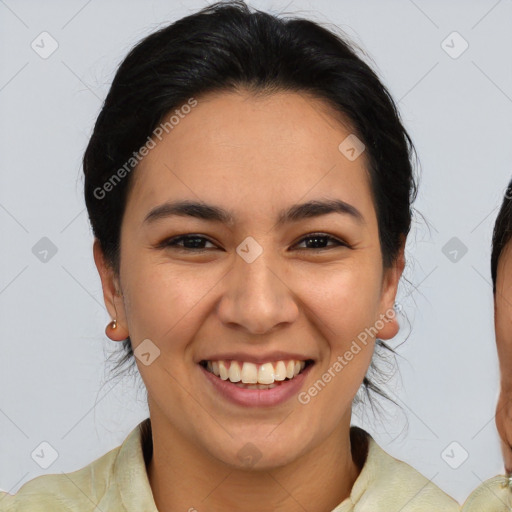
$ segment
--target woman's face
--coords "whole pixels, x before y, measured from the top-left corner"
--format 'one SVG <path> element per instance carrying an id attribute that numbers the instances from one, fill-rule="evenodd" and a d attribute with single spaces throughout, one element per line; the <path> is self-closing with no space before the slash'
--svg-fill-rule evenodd
<path id="1" fill-rule="evenodd" d="M 364 151 L 360 156 L 341 144 L 351 133 L 332 117 L 322 101 L 295 93 L 279 93 L 258 99 L 248 93 L 225 92 L 197 99 L 199 103 L 150 151 L 137 168 L 122 224 L 121 241 L 120 287 L 123 295 L 112 307 L 112 283 L 99 262 L 109 310 L 123 336 L 130 335 L 141 375 L 147 389 L 152 423 L 216 459 L 241 468 L 247 463 L 247 456 L 258 459 L 258 469 L 289 463 L 336 435 L 348 432 L 352 401 L 370 364 L 376 336 L 386 340 L 397 333 L 397 321 L 384 319 L 384 314 L 392 308 L 403 263 L 401 256 L 393 268 L 383 269 L 376 214 L 372 198 Z M 238 363 L 246 380 L 257 374 L 260 381 L 274 372 L 277 379 L 296 365 L 289 360 L 312 361 L 296 378 L 278 382 L 273 389 L 245 389 L 209 372 L 201 363 L 225 361 L 228 374 L 236 381 Z M 148 215 L 155 207 L 182 201 L 199 202 L 210 209 L 191 208 L 179 215 Z M 299 206 L 311 201 L 340 201 L 338 209 L 327 214 L 325 209 Z M 187 235 L 191 237 L 166 246 L 166 240 Z M 231 215 L 231 222 L 225 222 L 217 211 Z"/>
<path id="2" fill-rule="evenodd" d="M 496 290 L 494 299 L 495 313 L 495 331 L 498 348 L 508 346 L 510 342 L 512 330 L 512 241 L 509 241 L 502 250 L 499 257 L 496 276 Z M 510 378 L 508 377 L 509 371 L 503 372 L 501 376 L 507 390 L 510 388 Z M 505 370 L 508 365 L 508 357 L 506 361 L 501 361 Z"/>
<path id="3" fill-rule="evenodd" d="M 497 429 L 501 439 L 501 447 L 507 473 L 511 473 L 512 463 L 512 381 L 510 369 L 512 332 L 512 241 L 509 241 L 502 250 L 499 257 L 496 276 L 496 288 L 494 298 L 494 313 L 495 331 L 501 378 L 500 392 L 496 408 L 495 421 Z"/>

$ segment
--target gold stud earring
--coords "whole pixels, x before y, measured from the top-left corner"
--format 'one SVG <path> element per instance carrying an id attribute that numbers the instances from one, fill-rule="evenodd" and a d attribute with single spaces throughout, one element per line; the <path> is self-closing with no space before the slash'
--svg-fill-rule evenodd
<path id="1" fill-rule="evenodd" d="M 114 338 L 118 337 L 116 335 L 116 331 L 118 326 L 117 323 L 117 319 L 115 319 L 106 326 L 105 331 L 106 336 L 111 339 L 114 341 L 119 341 Z"/>

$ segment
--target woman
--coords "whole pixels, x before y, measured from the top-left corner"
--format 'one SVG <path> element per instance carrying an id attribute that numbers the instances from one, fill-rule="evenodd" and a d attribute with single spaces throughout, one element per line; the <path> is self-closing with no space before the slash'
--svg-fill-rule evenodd
<path id="1" fill-rule="evenodd" d="M 458 504 L 410 466 L 388 455 L 365 430 L 351 426 L 351 406 L 360 386 L 375 387 L 366 377 L 376 347 L 397 334 L 399 328 L 393 306 L 404 263 L 404 244 L 411 225 L 411 204 L 417 192 L 410 159 L 414 149 L 385 86 L 344 40 L 312 22 L 300 19 L 285 20 L 250 10 L 241 1 L 213 5 L 148 36 L 131 51 L 118 70 L 84 156 L 85 198 L 95 237 L 93 250 L 107 308 L 113 319 L 105 331 L 110 339 L 122 342 L 128 358 L 136 363 L 147 390 L 150 417 L 133 430 L 123 444 L 80 470 L 64 475 L 45 475 L 27 482 L 15 496 L 4 495 L 0 510 L 157 510 L 334 511 L 458 511 Z"/>
<path id="2" fill-rule="evenodd" d="M 512 180 L 504 196 L 495 224 L 493 232 L 491 263 L 491 275 L 493 285 L 496 341 L 500 365 L 501 389 L 496 411 L 496 424 L 500 437 L 507 476 L 499 475 L 488 480 L 472 493 L 464 505 L 469 510 L 480 510 L 485 503 L 485 510 L 492 512 L 510 511 L 512 507 L 512 408 L 511 400 L 512 376 L 510 365 L 512 355 L 512 341 L 511 337 L 512 317 L 512 242 Z"/>
<path id="3" fill-rule="evenodd" d="M 512 405 L 510 400 L 512 385 L 512 374 L 509 363 L 512 357 L 512 346 L 510 337 L 512 316 L 512 311 L 510 302 L 512 298 L 511 291 L 511 246 L 510 241 L 512 237 L 512 180 L 508 187 L 495 223 L 493 235 L 493 245 L 491 259 L 491 273 L 493 284 L 495 315 L 495 332 L 501 372 L 501 391 L 496 413 L 496 424 L 501 438 L 505 467 L 507 474 L 512 474 Z"/>

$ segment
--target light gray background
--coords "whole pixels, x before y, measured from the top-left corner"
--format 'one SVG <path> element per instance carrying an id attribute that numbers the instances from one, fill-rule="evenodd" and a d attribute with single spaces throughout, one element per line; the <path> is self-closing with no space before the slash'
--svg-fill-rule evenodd
<path id="1" fill-rule="evenodd" d="M 409 335 L 399 350 L 401 382 L 396 378 L 391 389 L 403 412 L 390 407 L 388 417 L 374 418 L 361 414 L 354 421 L 368 429 L 386 451 L 408 462 L 460 502 L 483 480 L 503 471 L 494 415 L 498 389 L 498 370 L 494 336 L 489 264 L 491 232 L 501 198 L 512 175 L 512 4 L 511 0 L 447 1 L 404 0 L 384 1 L 252 1 L 252 6 L 273 12 L 286 11 L 340 27 L 373 58 L 373 65 L 399 104 L 403 120 L 416 145 L 423 168 L 417 207 L 429 224 L 418 217 L 409 240 L 407 276 L 411 284 L 403 287 L 398 298 L 413 328 L 405 322 L 397 344 Z M 104 307 L 100 284 L 92 258 L 92 238 L 82 195 L 81 156 L 116 68 L 133 44 L 152 31 L 207 4 L 203 1 L 28 1 L 0 0 L 0 220 L 2 236 L 0 288 L 0 487 L 13 493 L 25 482 L 41 474 L 75 471 L 120 444 L 130 430 L 149 413 L 132 379 L 104 385 L 107 353 L 120 347 L 106 338 L 103 330 L 110 319 Z M 30 454 L 45 440 L 58 452 L 58 458 L 46 470 L 37 465 Z M 48 59 L 41 58 L 30 46 L 46 30 L 60 45 Z M 470 44 L 464 54 L 452 59 L 441 44 L 455 30 Z M 31 250 L 42 237 L 47 236 L 58 250 L 45 264 Z M 443 252 L 443 247 L 454 236 L 469 250 L 454 263 Z M 455 53 L 463 42 L 452 37 L 447 42 Z M 466 450 L 468 458 L 455 470 L 442 457 L 443 452 L 454 466 L 462 460 Z"/>

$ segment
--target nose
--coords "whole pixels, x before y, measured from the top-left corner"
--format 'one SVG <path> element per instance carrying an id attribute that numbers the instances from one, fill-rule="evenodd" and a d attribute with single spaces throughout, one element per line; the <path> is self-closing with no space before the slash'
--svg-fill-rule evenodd
<path id="1" fill-rule="evenodd" d="M 299 309 L 292 288 L 292 283 L 287 281 L 282 268 L 274 259 L 270 259 L 264 251 L 256 260 L 249 263 L 237 255 L 233 267 L 225 277 L 225 288 L 217 310 L 222 322 L 232 328 L 236 328 L 252 334 L 264 334 L 269 333 L 286 324 L 290 324 L 298 318 Z"/>

